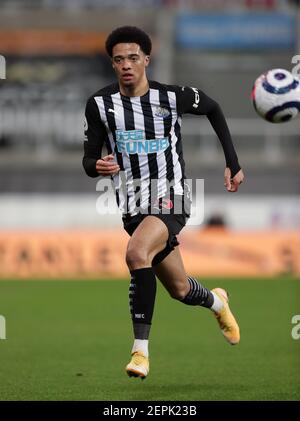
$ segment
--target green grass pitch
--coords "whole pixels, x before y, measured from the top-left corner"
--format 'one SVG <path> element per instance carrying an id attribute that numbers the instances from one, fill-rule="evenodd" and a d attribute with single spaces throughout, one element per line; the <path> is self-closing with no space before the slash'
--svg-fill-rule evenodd
<path id="1" fill-rule="evenodd" d="M 279 278 L 252 280 L 207 280 L 203 283 L 210 288 L 221 286 L 229 290 L 231 301 L 231 306 L 239 321 L 241 329 L 241 343 L 237 346 L 230 346 L 224 339 L 211 312 L 207 309 L 186 306 L 171 299 L 163 288 L 159 285 L 150 343 L 150 374 L 145 381 L 127 377 L 123 368 L 129 360 L 132 338 L 127 296 L 128 282 L 112 280 L 100 281 L 0 281 L 0 314 L 6 318 L 7 340 L 0 340 L 0 400 L 198 400 L 300 400 L 300 340 L 291 339 L 292 316 L 300 313 L 300 279 Z"/>

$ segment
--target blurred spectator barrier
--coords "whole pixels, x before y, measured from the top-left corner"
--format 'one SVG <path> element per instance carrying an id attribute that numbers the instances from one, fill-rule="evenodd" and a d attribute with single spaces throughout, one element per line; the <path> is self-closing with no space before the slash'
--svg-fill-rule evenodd
<path id="1" fill-rule="evenodd" d="M 41 8 L 46 9 L 56 8 L 74 11 L 86 9 L 94 10 L 115 8 L 130 9 L 152 8 L 157 7 L 161 8 L 165 7 L 169 9 L 175 8 L 182 9 L 212 9 L 216 10 L 233 9 L 274 9 L 281 6 L 286 1 L 278 0 L 197 0 L 0 0 L 0 4 L 4 9 L 11 10 L 19 9 L 23 10 L 30 9 L 37 9 Z M 292 0 L 295 3 L 299 0 Z"/>

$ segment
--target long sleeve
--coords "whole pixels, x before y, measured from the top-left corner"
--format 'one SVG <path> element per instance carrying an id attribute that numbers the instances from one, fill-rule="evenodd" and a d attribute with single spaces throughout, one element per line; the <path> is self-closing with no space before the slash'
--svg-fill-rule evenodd
<path id="1" fill-rule="evenodd" d="M 96 169 L 96 164 L 97 160 L 101 158 L 101 154 L 104 141 L 107 135 L 105 127 L 100 118 L 99 111 L 95 100 L 92 96 L 87 102 L 85 112 L 85 125 L 84 132 L 85 136 L 84 147 L 84 155 L 82 161 L 83 166 L 87 175 L 91 177 L 98 177 L 99 175 Z"/>
<path id="2" fill-rule="evenodd" d="M 198 115 L 206 115 L 215 132 L 218 137 L 224 152 L 226 164 L 231 170 L 231 175 L 233 178 L 241 168 L 239 164 L 237 155 L 234 147 L 229 129 L 221 108 L 218 103 L 205 94 L 204 92 L 195 88 L 184 87 L 177 90 L 178 113 L 183 114 L 188 113 Z"/>

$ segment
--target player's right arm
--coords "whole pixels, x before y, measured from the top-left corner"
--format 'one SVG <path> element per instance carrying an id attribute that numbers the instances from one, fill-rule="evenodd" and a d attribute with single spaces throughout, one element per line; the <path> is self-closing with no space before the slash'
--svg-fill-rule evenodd
<path id="1" fill-rule="evenodd" d="M 219 139 L 224 151 L 226 166 L 224 174 L 224 185 L 229 192 L 237 192 L 239 185 L 244 181 L 244 175 L 239 163 L 237 155 L 234 147 L 229 129 L 221 108 L 219 104 L 202 91 L 196 88 L 187 87 L 183 87 L 177 90 L 177 101 L 179 114 L 184 114 L 186 113 L 198 115 L 206 115 Z"/>
<path id="2" fill-rule="evenodd" d="M 84 154 L 82 162 L 84 168 L 87 175 L 91 177 L 96 177 L 100 175 L 105 176 L 112 175 L 119 171 L 119 166 L 113 161 L 114 159 L 113 155 L 108 155 L 101 158 L 102 149 L 104 140 L 107 136 L 105 127 L 100 118 L 98 107 L 93 97 L 90 97 L 86 104 L 85 115 L 85 129 Z"/>

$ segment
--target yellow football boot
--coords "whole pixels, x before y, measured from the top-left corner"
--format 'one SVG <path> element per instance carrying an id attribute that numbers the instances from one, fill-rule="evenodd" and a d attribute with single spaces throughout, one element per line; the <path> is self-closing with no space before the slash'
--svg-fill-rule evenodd
<path id="1" fill-rule="evenodd" d="M 137 352 L 132 353 L 132 358 L 128 365 L 126 367 L 126 371 L 129 377 L 140 377 L 141 379 L 145 379 L 149 372 L 149 358 L 145 357 L 143 353 L 139 351 L 135 351 Z"/>
<path id="2" fill-rule="evenodd" d="M 218 312 L 213 312 L 217 320 L 223 334 L 227 341 L 232 345 L 238 344 L 240 340 L 240 330 L 237 322 L 228 305 L 229 300 L 228 297 L 228 293 L 224 289 L 220 288 L 211 289 L 220 299 L 224 304 L 223 309 Z"/>

